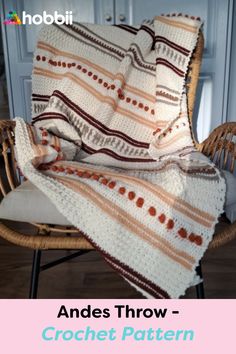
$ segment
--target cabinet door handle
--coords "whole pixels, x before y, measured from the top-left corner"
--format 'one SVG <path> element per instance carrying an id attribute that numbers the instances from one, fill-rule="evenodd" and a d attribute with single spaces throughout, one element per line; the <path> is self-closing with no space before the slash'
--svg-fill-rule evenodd
<path id="1" fill-rule="evenodd" d="M 124 22 L 126 19 L 125 15 L 124 14 L 120 14 L 119 16 L 119 20 L 120 22 Z"/>
<path id="2" fill-rule="evenodd" d="M 110 22 L 112 20 L 112 16 L 110 14 L 106 14 L 105 16 L 105 20 L 108 22 Z"/>

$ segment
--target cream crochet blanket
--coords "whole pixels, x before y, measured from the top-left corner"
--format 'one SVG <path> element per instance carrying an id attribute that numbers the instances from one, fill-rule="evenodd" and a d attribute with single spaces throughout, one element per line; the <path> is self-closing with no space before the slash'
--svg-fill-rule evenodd
<path id="1" fill-rule="evenodd" d="M 33 125 L 28 125 L 20 118 L 16 119 L 16 148 L 19 166 L 24 175 L 48 196 L 62 214 L 75 226 L 80 229 L 91 243 L 100 251 L 111 266 L 147 296 L 158 298 L 179 298 L 193 282 L 196 268 L 211 240 L 218 217 L 223 210 L 225 184 L 217 169 L 195 150 L 191 137 L 186 107 L 185 80 L 189 62 L 196 43 L 201 22 L 191 17 L 155 17 L 153 24 L 145 24 L 138 28 L 124 25 L 106 27 L 92 24 L 54 25 L 44 27 L 40 33 L 34 60 L 32 105 Z"/>

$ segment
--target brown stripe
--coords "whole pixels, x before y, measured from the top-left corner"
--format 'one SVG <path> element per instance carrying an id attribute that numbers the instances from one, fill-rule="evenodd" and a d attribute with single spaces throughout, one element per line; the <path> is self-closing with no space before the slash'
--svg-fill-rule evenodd
<path id="1" fill-rule="evenodd" d="M 42 102 L 40 101 L 44 102 L 48 102 L 48 99 L 46 98 L 32 98 L 32 101 L 39 101 Z"/>
<path id="2" fill-rule="evenodd" d="M 156 91 L 156 96 L 158 96 L 163 97 L 167 99 L 175 102 L 179 101 L 179 98 L 176 96 L 174 96 L 166 92 L 160 91 Z"/>
<path id="3" fill-rule="evenodd" d="M 144 67 L 145 66 L 141 65 L 142 68 L 138 67 L 140 66 L 140 61 L 136 61 L 137 56 L 134 56 L 132 52 L 127 51 L 126 56 L 127 57 L 129 57 L 131 62 L 130 64 L 137 70 L 144 73 L 146 76 L 149 75 L 153 77 L 155 77 L 156 76 L 155 71 L 156 70 L 149 70 L 148 68 L 144 68 Z"/>
<path id="4" fill-rule="evenodd" d="M 32 97 L 41 98 L 39 97 L 43 98 L 47 99 L 46 98 L 50 99 L 51 96 L 49 95 L 45 95 L 32 93 Z"/>
<path id="5" fill-rule="evenodd" d="M 36 122 L 49 120 L 54 119 L 62 120 L 68 123 L 68 120 L 64 118 L 56 116 L 51 115 L 47 115 L 49 116 L 34 118 L 32 118 L 32 124 L 33 126 Z"/>
<path id="6" fill-rule="evenodd" d="M 161 42 L 166 44 L 170 47 L 178 51 L 183 54 L 183 55 L 188 56 L 188 54 L 191 52 L 185 48 L 180 46 L 166 38 L 162 36 L 156 36 L 155 39 L 156 42 Z"/>
<path id="7" fill-rule="evenodd" d="M 41 118 L 48 117 L 46 118 L 55 119 L 53 118 L 57 119 L 61 119 L 69 123 L 69 122 L 68 118 L 64 115 L 60 113 L 58 113 L 47 111 L 49 112 L 46 112 L 42 113 L 37 116 L 36 115 L 33 119 L 33 121 L 38 119 Z M 52 95 L 51 97 L 53 97 Z"/>
<path id="8" fill-rule="evenodd" d="M 65 26 L 71 30 L 94 44 L 107 50 L 108 50 L 116 55 L 122 59 L 124 58 L 125 53 L 125 49 L 103 38 L 91 31 L 80 23 L 78 27 L 71 25 L 55 25 L 61 29 Z M 79 28 L 79 27 L 83 27 L 85 31 Z"/>
<path id="9" fill-rule="evenodd" d="M 52 79 L 55 79 L 60 80 L 66 77 L 68 78 L 77 84 L 81 86 L 100 101 L 106 103 L 111 106 L 114 111 L 119 113 L 123 116 L 129 117 L 132 120 L 142 125 L 143 125 L 152 130 L 156 128 L 156 123 L 148 120 L 121 107 L 117 106 L 117 101 L 112 98 L 101 94 L 95 89 L 91 86 L 79 78 L 74 75 L 74 74 L 67 72 L 63 74 L 54 73 L 54 72 L 44 69 L 40 69 L 36 67 L 35 66 L 33 74 L 38 75 L 54 78 Z"/>
<path id="10" fill-rule="evenodd" d="M 149 281 L 145 278 L 139 273 L 125 269 L 127 268 L 123 263 L 119 262 L 109 261 L 111 260 L 107 259 L 108 262 L 113 269 L 117 271 L 121 274 L 127 279 L 133 283 L 137 285 L 155 298 L 158 299 L 169 299 L 170 297 L 167 292 L 166 292 L 158 286 L 153 283 Z M 105 258 L 107 258 L 106 255 Z"/>
<path id="11" fill-rule="evenodd" d="M 103 50 L 101 46 L 99 46 L 95 43 L 89 42 L 82 39 L 81 37 L 79 38 L 69 30 L 61 27 L 63 27 L 64 26 L 60 25 L 59 24 L 58 29 L 62 31 L 67 35 L 71 36 L 77 40 L 78 41 L 82 43 L 87 46 L 94 48 L 97 52 L 98 50 L 106 55 L 110 56 L 111 57 L 120 62 L 121 62 L 122 58 L 114 53 L 114 52 L 109 51 L 108 47 L 105 51 L 105 47 Z"/>
<path id="12" fill-rule="evenodd" d="M 44 112 L 35 117 L 36 118 L 50 115 L 50 116 L 54 115 L 55 116 L 59 116 L 63 118 L 64 118 L 68 119 L 67 118 L 64 114 L 55 112 L 56 111 L 46 111 L 48 112 Z M 50 98 L 54 96 L 53 94 Z"/>
<path id="13" fill-rule="evenodd" d="M 146 31 L 151 37 L 154 43 L 155 38 L 154 31 L 153 31 L 148 27 L 144 25 L 142 25 L 140 29 Z"/>
<path id="14" fill-rule="evenodd" d="M 129 56 L 131 60 L 131 65 L 137 70 L 145 73 L 145 75 L 155 76 L 155 74 L 154 72 L 150 72 L 147 70 L 142 69 L 138 66 L 136 66 L 140 64 L 137 62 L 135 62 L 135 58 L 128 53 L 126 51 L 126 56 Z M 96 52 L 98 50 L 103 53 L 119 61 L 122 59 L 116 56 L 110 52 L 107 52 L 94 44 L 88 43 L 80 39 L 80 42 L 84 43 L 84 44 L 92 47 L 95 48 Z M 70 33 L 60 28 L 63 31 L 67 34 Z M 74 38 L 78 39 L 77 37 Z M 134 64 L 136 63 L 137 65 Z M 62 27 L 61 25 L 60 27 Z"/>
<path id="15" fill-rule="evenodd" d="M 138 45 L 136 43 L 132 43 L 130 49 L 136 53 L 137 56 L 138 54 L 142 62 L 142 66 L 144 64 L 148 64 L 152 69 L 154 72 L 156 68 L 155 63 L 156 62 L 151 62 L 145 61 L 144 56 L 143 58 L 142 52 Z"/>
<path id="16" fill-rule="evenodd" d="M 119 155 L 113 151 L 109 149 L 105 148 L 103 148 L 96 150 L 91 147 L 90 147 L 83 142 L 81 148 L 86 152 L 89 154 L 100 154 L 98 153 L 104 154 L 110 156 L 115 159 L 120 161 L 131 162 L 143 163 L 144 162 L 146 163 L 155 162 L 155 160 L 146 158 L 131 158 Z"/>
<path id="17" fill-rule="evenodd" d="M 131 29 L 135 32 L 137 33 L 139 31 L 139 27 L 138 29 L 137 27 L 126 24 L 120 24 L 118 25 L 114 25 L 116 26 L 120 26 L 127 27 Z"/>
<path id="18" fill-rule="evenodd" d="M 161 88 L 167 90 L 172 93 L 179 95 L 180 93 L 180 92 L 169 88 L 169 87 L 162 85 L 156 85 L 157 88 Z"/>
<path id="19" fill-rule="evenodd" d="M 173 106 L 179 106 L 179 104 L 167 101 L 166 101 L 162 99 L 157 99 L 157 103 L 158 102 L 168 105 Z"/>
<path id="20" fill-rule="evenodd" d="M 78 29 L 81 33 L 81 30 L 78 28 L 83 28 L 82 33 L 84 29 L 84 31 L 87 32 L 86 34 L 88 35 L 88 33 L 91 35 L 91 39 L 95 41 L 99 40 L 108 44 L 108 45 L 118 49 L 122 52 L 124 53 L 126 52 L 126 48 L 123 47 L 108 40 L 103 37 L 99 36 L 98 34 L 87 27 L 80 22 L 81 23 L 77 23 L 78 25 L 78 27 L 73 26 L 75 25 L 64 25 L 71 28 L 77 32 Z M 76 23 L 75 21 L 74 23 Z"/>
<path id="21" fill-rule="evenodd" d="M 116 27 L 131 33 L 135 35 L 137 34 L 138 30 L 139 29 L 135 29 L 130 26 L 124 25 L 118 24 L 120 25 L 114 25 L 114 27 Z"/>
<path id="22" fill-rule="evenodd" d="M 183 148 L 177 149 L 175 152 L 175 154 L 179 154 L 179 156 L 183 156 L 181 154 L 181 152 L 185 152 L 187 149 L 187 153 L 196 152 L 196 148 L 194 146 L 190 145 L 188 146 L 187 146 Z M 169 156 L 169 153 L 166 153 L 162 155 L 161 154 L 160 159 L 161 159 L 166 156 Z"/>
<path id="23" fill-rule="evenodd" d="M 82 118 L 91 125 L 93 126 L 104 134 L 108 136 L 115 136 L 125 141 L 131 145 L 134 146 L 147 149 L 149 146 L 149 144 L 135 140 L 121 131 L 110 129 L 83 110 L 83 109 L 73 102 L 66 96 L 61 92 L 57 90 L 53 92 L 53 96 L 58 98 L 63 101 L 66 105 Z"/>
<path id="24" fill-rule="evenodd" d="M 132 47 L 131 46 L 127 52 L 126 56 L 130 56 L 129 54 L 130 52 L 133 56 L 133 58 L 138 65 L 146 70 L 148 70 L 152 72 L 153 73 L 155 73 L 156 69 L 156 66 L 151 63 L 147 64 L 146 64 L 142 58 L 140 60 L 140 56 L 138 56 L 138 52 Z M 134 44 L 133 45 L 134 47 Z"/>
<path id="25" fill-rule="evenodd" d="M 118 259 L 113 256 L 109 254 L 90 238 L 86 233 L 82 232 L 83 235 L 93 246 L 95 248 L 103 255 L 105 259 L 111 266 L 114 269 L 131 281 L 156 298 L 170 298 L 169 294 L 158 286 L 145 277 L 138 273 L 127 265 L 123 263 L 121 263 Z"/>
<path id="26" fill-rule="evenodd" d="M 162 65 L 167 67 L 173 70 L 178 76 L 183 77 L 185 76 L 184 72 L 179 69 L 172 64 L 167 60 L 162 58 L 158 58 L 157 60 L 156 58 L 156 64 L 158 65 Z"/>
<path id="27" fill-rule="evenodd" d="M 80 116 L 84 114 L 85 115 L 89 118 L 90 117 L 91 119 L 90 124 L 93 125 L 93 121 L 100 126 L 102 127 L 97 129 L 102 130 L 101 128 L 107 129 L 109 131 L 115 136 L 115 132 L 120 134 L 122 135 L 124 140 L 127 140 L 123 137 L 125 137 L 130 140 L 129 143 L 132 144 L 131 141 L 133 142 L 133 145 L 137 144 L 137 146 L 141 146 L 148 149 L 149 143 L 146 143 L 135 140 L 127 135 L 120 131 L 112 130 L 103 125 L 103 124 L 90 115 L 86 112 L 80 107 L 73 102 L 59 90 L 54 90 L 52 96 L 48 96 L 51 97 L 57 97 L 59 98 L 78 114 L 80 115 Z M 162 128 L 166 126 L 168 122 L 168 121 L 163 120 L 159 120 L 157 121 L 158 125 L 154 127 L 156 128 L 155 129 L 159 127 Z M 56 114 L 53 111 L 52 114 Z M 73 106 L 74 108 L 71 107 Z"/>

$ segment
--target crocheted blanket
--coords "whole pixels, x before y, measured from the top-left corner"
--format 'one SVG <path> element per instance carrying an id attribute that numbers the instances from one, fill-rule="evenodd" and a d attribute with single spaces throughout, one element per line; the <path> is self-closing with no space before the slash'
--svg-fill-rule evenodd
<path id="1" fill-rule="evenodd" d="M 223 210 L 225 184 L 217 169 L 195 149 L 191 136 L 187 112 L 185 81 L 189 63 L 196 43 L 201 22 L 195 18 L 162 16 L 156 18 L 150 23 L 135 27 L 125 25 L 105 26 L 90 24 L 57 25 L 45 26 L 40 33 L 34 58 L 32 106 L 33 124 L 28 126 L 21 117 L 16 119 L 16 150 L 19 167 L 24 175 L 52 200 L 55 206 L 102 254 L 110 265 L 147 296 L 158 298 L 178 298 L 192 284 L 197 266 L 211 240 L 218 217 Z"/>

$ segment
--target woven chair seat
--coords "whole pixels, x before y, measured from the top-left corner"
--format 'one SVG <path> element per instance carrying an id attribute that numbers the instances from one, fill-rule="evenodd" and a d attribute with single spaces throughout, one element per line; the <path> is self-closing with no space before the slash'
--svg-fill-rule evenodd
<path id="1" fill-rule="evenodd" d="M 23 222 L 36 223 L 51 224 L 68 226 L 72 226 L 70 222 L 59 212 L 55 206 L 46 195 L 42 192 L 34 185 L 29 181 L 25 181 L 19 186 L 8 194 L 2 201 L 0 205 L 0 218 L 14 221 Z"/>

